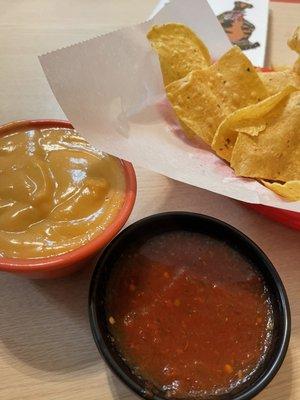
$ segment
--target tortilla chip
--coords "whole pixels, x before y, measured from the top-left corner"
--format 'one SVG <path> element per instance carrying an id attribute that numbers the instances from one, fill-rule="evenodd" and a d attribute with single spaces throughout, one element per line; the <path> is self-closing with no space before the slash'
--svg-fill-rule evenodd
<path id="1" fill-rule="evenodd" d="M 225 116 L 221 102 L 211 90 L 208 90 L 207 81 L 208 75 L 206 70 L 203 74 L 201 70 L 196 70 L 187 75 L 186 77 L 167 86 L 166 90 L 168 98 L 173 106 L 175 112 L 180 121 L 184 131 L 188 137 L 196 139 L 202 138 L 206 143 L 210 144 L 217 126 Z"/>
<path id="2" fill-rule="evenodd" d="M 152 46 L 158 54 L 165 85 L 182 78 L 193 70 L 208 67 L 211 63 L 211 58 L 208 50 L 202 41 L 196 36 L 194 32 L 184 25 L 173 23 L 152 27 L 147 36 Z"/>
<path id="3" fill-rule="evenodd" d="M 291 38 L 289 38 L 288 43 L 287 41 L 289 47 L 293 50 L 299 54 L 300 54 L 300 26 L 298 26 L 293 34 Z"/>
<path id="4" fill-rule="evenodd" d="M 298 58 L 294 64 L 293 69 L 294 72 L 300 76 L 300 57 L 298 57 Z"/>
<path id="5" fill-rule="evenodd" d="M 293 35 L 288 41 L 288 45 L 291 49 L 295 51 L 300 55 L 300 26 L 298 26 L 295 31 Z M 296 73 L 300 75 L 300 56 L 299 56 L 294 65 L 293 70 Z"/>
<path id="6" fill-rule="evenodd" d="M 277 72 L 289 70 L 291 69 L 289 65 L 272 65 L 272 71 L 276 71 Z"/>
<path id="7" fill-rule="evenodd" d="M 300 75 L 299 75 L 289 68 L 281 71 L 263 72 L 259 72 L 258 74 L 260 78 L 264 84 L 270 96 L 279 92 L 289 85 L 293 86 L 300 89 Z"/>
<path id="8" fill-rule="evenodd" d="M 300 91 L 296 91 L 283 99 L 264 116 L 266 127 L 258 136 L 253 136 L 243 133 L 238 134 L 231 156 L 230 165 L 234 169 L 237 176 L 249 177 L 259 179 L 265 179 L 285 182 L 289 181 L 300 180 Z M 255 106 L 259 112 L 260 103 Z"/>
<path id="9" fill-rule="evenodd" d="M 217 63 L 205 69 L 192 71 L 185 77 L 168 85 L 166 88 L 167 95 L 182 125 L 189 128 L 189 136 L 193 135 L 194 137 L 203 139 L 206 143 L 211 144 L 217 129 L 221 122 L 231 113 L 237 109 L 252 104 L 256 103 L 267 97 L 267 90 L 259 78 L 256 71 L 249 60 L 238 47 L 232 47 L 225 55 L 221 57 Z"/>
<path id="10" fill-rule="evenodd" d="M 289 200 L 294 201 L 299 201 L 300 199 L 300 182 L 299 180 L 297 181 L 289 181 L 283 184 L 282 184 L 275 182 L 270 183 L 272 182 L 262 181 L 265 186 L 279 195 Z"/>
<path id="11" fill-rule="evenodd" d="M 232 152 L 236 142 L 239 132 L 247 134 L 251 136 L 256 136 L 261 132 L 265 130 L 267 125 L 266 116 L 272 109 L 292 92 L 296 90 L 294 87 L 287 87 L 282 91 L 272 96 L 267 98 L 259 103 L 237 110 L 228 116 L 219 126 L 213 140 L 212 145 L 213 150 L 222 158 L 230 162 L 231 160 Z"/>

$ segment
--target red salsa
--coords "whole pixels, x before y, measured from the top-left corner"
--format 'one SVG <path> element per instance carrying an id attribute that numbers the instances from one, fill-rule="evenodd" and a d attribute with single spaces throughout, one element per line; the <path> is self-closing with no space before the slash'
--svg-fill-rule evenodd
<path id="1" fill-rule="evenodd" d="M 261 276 L 241 254 L 225 243 L 202 234 L 184 231 L 174 231 L 152 237 L 138 244 L 133 244 L 119 258 L 113 268 L 109 282 L 106 300 L 106 309 L 109 328 L 117 349 L 136 374 L 147 380 L 167 397 L 195 397 L 226 393 L 242 383 L 258 368 L 265 356 L 271 339 L 273 320 L 271 303 L 268 291 Z"/>

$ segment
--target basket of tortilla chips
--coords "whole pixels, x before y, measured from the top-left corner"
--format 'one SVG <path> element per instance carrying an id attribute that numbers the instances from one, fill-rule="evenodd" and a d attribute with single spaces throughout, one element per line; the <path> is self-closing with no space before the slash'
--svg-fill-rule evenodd
<path id="1" fill-rule="evenodd" d="M 296 228 L 300 227 L 300 60 L 294 66 L 268 72 L 257 70 L 238 47 L 232 47 L 218 21 L 207 3 L 199 0 L 179 1 L 173 0 L 148 21 L 99 36 L 41 56 L 40 61 L 52 90 L 62 109 L 75 128 L 92 144 L 103 151 L 173 179 L 246 203 L 271 217 Z M 300 52 L 300 32 L 298 28 L 288 44 L 293 51 Z M 201 40 L 198 36 L 203 37 L 208 46 Z"/>
<path id="2" fill-rule="evenodd" d="M 171 23 L 152 27 L 148 34 L 148 38 L 158 55 L 167 97 L 173 108 L 187 138 L 195 143 L 204 141 L 215 153 L 229 164 L 237 176 L 255 179 L 270 190 L 290 201 L 300 201 L 300 56 L 293 66 L 274 71 L 267 70 L 258 71 L 238 47 L 234 46 L 215 62 L 212 61 L 208 50 L 202 41 L 187 26 Z M 250 206 L 271 218 L 300 230 L 300 213 L 253 204 Z M 288 42 L 291 49 L 300 54 L 300 26 Z"/>

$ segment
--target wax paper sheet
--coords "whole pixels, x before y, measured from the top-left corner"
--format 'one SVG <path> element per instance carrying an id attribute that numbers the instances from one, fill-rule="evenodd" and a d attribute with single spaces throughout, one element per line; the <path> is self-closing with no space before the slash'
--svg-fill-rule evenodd
<path id="1" fill-rule="evenodd" d="M 184 23 L 193 29 L 207 45 L 214 59 L 220 57 L 231 45 L 213 12 L 205 0 L 173 0 L 158 12 L 151 20 L 85 41 L 41 56 L 40 61 L 53 92 L 62 109 L 77 131 L 85 137 L 100 150 L 132 162 L 137 165 L 186 183 L 246 202 L 262 204 L 300 212 L 300 202 L 287 202 L 254 180 L 238 178 L 227 164 L 216 156 L 207 146 L 196 146 L 185 140 L 178 123 L 166 98 L 157 56 L 148 43 L 146 34 L 152 25 L 170 22 Z"/>

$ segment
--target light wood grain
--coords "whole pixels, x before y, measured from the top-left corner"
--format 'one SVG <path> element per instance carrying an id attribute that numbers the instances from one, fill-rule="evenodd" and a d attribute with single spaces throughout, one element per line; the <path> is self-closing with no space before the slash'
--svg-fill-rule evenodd
<path id="1" fill-rule="evenodd" d="M 287 47 L 287 40 L 293 33 L 295 29 L 300 23 L 300 0 L 299 3 L 285 3 L 271 2 L 270 5 L 269 22 L 268 43 L 268 47 L 266 55 L 266 66 L 291 65 L 297 57 L 295 52 L 290 51 Z"/>
<path id="2" fill-rule="evenodd" d="M 132 400 L 138 399 L 109 372 L 98 354 L 90 332 L 87 309 L 87 296 L 91 267 L 76 275 L 55 281 L 31 281 L 4 274 L 0 276 L 0 400 Z M 0 84 L 0 122 L 24 118 L 63 117 L 46 83 L 36 57 L 40 53 L 81 40 L 112 29 L 144 19 L 155 4 L 155 0 L 140 1 L 136 0 L 90 0 L 86 1 L 74 0 L 53 1 L 43 0 L 0 0 L 0 7 Z M 293 326 L 290 348 L 283 367 L 270 385 L 257 398 L 261 400 L 300 400 L 300 234 L 270 221 L 247 209 L 233 200 L 173 181 L 159 175 L 137 168 L 138 180 L 138 193 L 137 202 L 128 224 L 144 216 L 167 210 L 189 210 L 221 218 L 245 232 L 265 251 L 278 270 L 285 284 L 291 303 Z M 271 3 L 272 19 L 270 38 L 271 52 L 268 57 L 274 63 L 286 62 L 292 56 L 283 43 L 298 20 L 300 6 L 287 4 Z"/>

